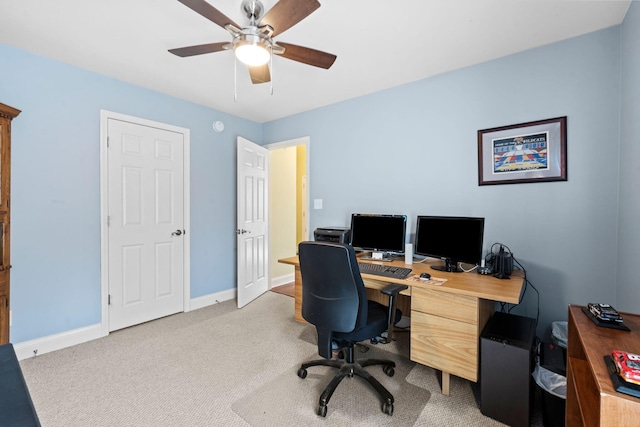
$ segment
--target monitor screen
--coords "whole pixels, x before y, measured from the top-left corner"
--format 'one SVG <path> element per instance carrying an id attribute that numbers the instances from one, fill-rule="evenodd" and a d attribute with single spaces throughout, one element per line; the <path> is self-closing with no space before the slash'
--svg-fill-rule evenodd
<path id="1" fill-rule="evenodd" d="M 446 262 L 444 266 L 431 266 L 437 270 L 456 272 L 463 271 L 458 268 L 458 262 L 473 264 L 479 264 L 482 257 L 484 225 L 484 218 L 437 216 L 418 216 L 416 225 L 415 246 L 415 254 L 442 259 Z"/>
<path id="2" fill-rule="evenodd" d="M 406 225 L 407 219 L 406 215 L 359 214 L 352 214 L 351 223 L 351 245 L 355 248 L 377 252 L 384 252 L 403 253 L 404 249 L 406 233 Z"/>

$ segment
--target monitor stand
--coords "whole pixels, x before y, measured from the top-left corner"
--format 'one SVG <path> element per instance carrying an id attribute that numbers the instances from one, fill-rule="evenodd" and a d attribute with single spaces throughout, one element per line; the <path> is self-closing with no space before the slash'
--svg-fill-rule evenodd
<path id="1" fill-rule="evenodd" d="M 390 257 L 389 257 L 387 252 L 373 251 L 372 251 L 370 256 L 361 256 L 360 258 L 364 260 L 382 261 L 387 262 L 391 262 L 394 260 Z"/>
<path id="2" fill-rule="evenodd" d="M 460 273 L 464 271 L 458 267 L 458 263 L 448 258 L 444 258 L 445 264 L 443 265 L 432 265 L 431 268 L 435 270 L 448 272 L 455 273 Z"/>

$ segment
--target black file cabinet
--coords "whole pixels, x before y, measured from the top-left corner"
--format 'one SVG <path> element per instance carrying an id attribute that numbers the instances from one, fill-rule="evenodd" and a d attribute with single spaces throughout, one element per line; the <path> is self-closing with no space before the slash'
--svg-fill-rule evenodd
<path id="1" fill-rule="evenodd" d="M 508 425 L 517 427 L 530 425 L 533 394 L 533 383 L 531 375 L 534 367 L 535 319 L 500 312 L 496 312 L 487 323 L 480 339 L 480 376 L 481 410 L 483 414 Z"/>

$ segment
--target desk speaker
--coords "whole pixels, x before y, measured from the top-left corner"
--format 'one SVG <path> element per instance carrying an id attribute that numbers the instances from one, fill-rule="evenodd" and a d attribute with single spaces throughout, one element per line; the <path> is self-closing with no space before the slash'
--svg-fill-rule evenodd
<path id="1" fill-rule="evenodd" d="M 412 264 L 413 262 L 413 244 L 409 243 L 408 243 L 406 244 L 405 245 L 405 264 Z"/>

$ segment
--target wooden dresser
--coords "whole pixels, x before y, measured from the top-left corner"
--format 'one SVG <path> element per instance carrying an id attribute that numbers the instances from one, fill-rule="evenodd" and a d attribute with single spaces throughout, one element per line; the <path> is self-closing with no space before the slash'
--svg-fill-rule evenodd
<path id="1" fill-rule="evenodd" d="M 610 355 L 614 349 L 640 354 L 640 316 L 622 313 L 624 324 L 630 328 L 631 332 L 596 326 L 582 311 L 581 306 L 569 306 L 567 378 L 566 427 L 583 426 L 640 426 L 640 399 L 615 391 L 604 359 L 604 355 Z"/>
<path id="2" fill-rule="evenodd" d="M 20 110 L 8 106 L 4 104 L 0 103 L 0 345 L 4 344 L 9 342 L 10 302 L 10 211 L 10 173 L 11 161 L 10 157 L 11 149 L 11 120 L 19 114 Z"/>

